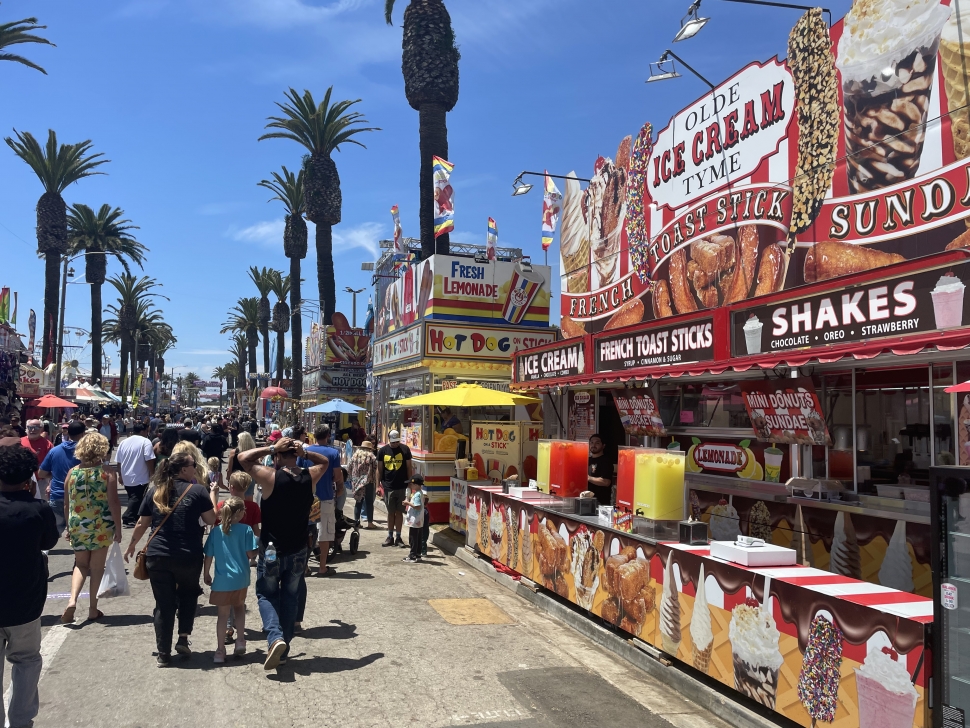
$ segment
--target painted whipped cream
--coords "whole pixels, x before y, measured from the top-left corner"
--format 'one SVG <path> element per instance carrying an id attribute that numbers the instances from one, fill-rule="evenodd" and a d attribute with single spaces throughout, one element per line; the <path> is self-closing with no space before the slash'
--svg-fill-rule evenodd
<path id="1" fill-rule="evenodd" d="M 933 29 L 940 29 L 950 16 L 950 8 L 940 4 L 939 0 L 857 0 L 844 18 L 844 30 L 839 42 L 837 64 L 844 80 L 865 80 L 873 75 L 870 62 L 878 59 L 885 67 L 902 60 L 915 50 Z"/>
<path id="2" fill-rule="evenodd" d="M 851 518 L 848 513 L 839 511 L 834 526 L 834 533 L 830 555 L 830 564 L 829 571 L 861 580 L 861 557 L 859 545 Z"/>
<path id="3" fill-rule="evenodd" d="M 704 651 L 710 646 L 713 640 L 712 621 L 710 609 L 706 595 L 704 567 L 701 563 L 698 579 L 694 604 L 689 630 L 694 647 L 699 651 Z"/>
<path id="4" fill-rule="evenodd" d="M 965 42 L 970 42 L 970 0 L 951 0 L 950 5 L 952 12 L 942 31 L 941 39 L 947 42 L 957 44 Z"/>
<path id="5" fill-rule="evenodd" d="M 948 293 L 961 292 L 966 288 L 960 279 L 950 272 L 941 276 L 932 292 L 937 293 Z"/>
<path id="6" fill-rule="evenodd" d="M 784 659 L 778 647 L 780 635 L 772 615 L 760 606 L 755 606 L 745 603 L 734 608 L 729 628 L 729 636 L 733 653 L 752 666 L 766 667 L 773 670 L 779 669 Z"/>
<path id="7" fill-rule="evenodd" d="M 898 520 L 886 551 L 884 559 L 879 571 L 879 583 L 884 586 L 906 592 L 912 592 L 914 588 L 914 582 L 912 576 L 912 563 L 906 539 L 906 522 Z"/>
<path id="8" fill-rule="evenodd" d="M 904 665 L 898 661 L 893 659 L 892 655 L 882 650 L 870 650 L 863 664 L 855 670 L 861 675 L 872 680 L 891 692 L 901 695 L 910 695 L 914 700 L 918 698 L 918 694 Z"/>
<path id="9" fill-rule="evenodd" d="M 562 206 L 561 239 L 560 249 L 563 257 L 570 257 L 575 255 L 581 250 L 586 234 L 586 224 L 583 218 L 581 204 L 583 193 L 579 182 L 574 172 L 570 172 L 565 183 L 565 189 Z"/>

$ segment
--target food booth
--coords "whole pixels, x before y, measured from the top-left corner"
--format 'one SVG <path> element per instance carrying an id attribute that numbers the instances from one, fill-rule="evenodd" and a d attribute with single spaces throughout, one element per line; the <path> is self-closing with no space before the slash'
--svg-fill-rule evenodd
<path id="1" fill-rule="evenodd" d="M 531 264 L 527 259 L 487 260 L 483 249 L 476 255 L 435 255 L 404 270 L 392 285 L 388 286 L 377 315 L 375 339 L 372 346 L 372 365 L 376 405 L 376 432 L 383 443 L 391 429 L 397 429 L 412 452 L 415 472 L 423 475 L 430 498 L 429 511 L 433 523 L 449 523 L 451 478 L 456 474 L 455 456 L 460 446 L 468 459 L 481 461 L 482 475 L 487 477 L 489 466 L 503 477 L 522 470 L 522 460 L 529 454 L 528 446 L 517 448 L 516 463 L 497 456 L 505 451 L 498 443 L 539 436 L 534 423 L 542 423 L 541 405 L 450 407 L 398 406 L 394 401 L 451 389 L 465 383 L 508 393 L 514 352 L 557 339 L 556 330 L 549 327 L 550 268 Z"/>
<path id="2" fill-rule="evenodd" d="M 513 390 L 541 394 L 564 441 L 584 442 L 599 432 L 616 466 L 614 502 L 583 516 L 581 499 L 469 486 L 465 521 L 468 544 L 601 619 L 804 726 L 962 726 L 970 697 L 956 639 L 970 627 L 963 614 L 970 599 L 970 573 L 948 573 L 942 591 L 934 588 L 932 551 L 944 537 L 931 518 L 929 484 L 939 466 L 970 466 L 970 396 L 946 389 L 970 379 L 970 303 L 963 294 L 970 271 L 970 118 L 965 105 L 962 46 L 952 44 L 958 13 L 947 4 L 922 3 L 905 27 L 888 23 L 884 58 L 866 59 L 853 29 L 863 27 L 862 10 L 889 11 L 877 1 L 829 28 L 818 10 L 806 12 L 790 33 L 787 59 L 752 63 L 676 115 L 656 135 L 649 124 L 620 143 L 614 158 L 599 157 L 588 189 L 566 180 L 560 243 L 562 269 L 561 340 L 515 354 Z M 665 463 L 665 451 L 683 461 L 680 516 L 705 523 L 703 542 L 682 541 L 676 518 L 651 519 L 637 513 L 639 457 Z M 725 559 L 721 545 L 739 544 L 792 562 L 765 566 Z M 934 606 L 952 616 L 949 631 L 933 630 Z"/>

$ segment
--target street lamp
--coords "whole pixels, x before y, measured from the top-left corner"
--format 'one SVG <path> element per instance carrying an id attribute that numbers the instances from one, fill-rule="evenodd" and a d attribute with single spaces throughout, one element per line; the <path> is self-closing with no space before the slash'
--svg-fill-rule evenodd
<path id="1" fill-rule="evenodd" d="M 650 63 L 650 76 L 645 82 L 651 82 L 665 80 L 682 76 L 676 71 L 676 67 L 673 64 L 673 60 L 675 60 L 710 87 L 713 92 L 715 85 L 702 75 L 678 56 L 668 49 L 661 56 L 656 63 Z M 665 68 L 663 64 L 670 64 L 670 68 Z M 654 73 L 654 67 L 657 67 L 657 73 Z"/>
<path id="2" fill-rule="evenodd" d="M 702 0 L 694 0 L 688 9 L 688 13 L 681 21 L 681 27 L 672 41 L 677 42 L 688 39 L 696 35 L 707 23 L 711 19 L 698 16 Z M 802 10 L 813 10 L 815 6 L 802 5 L 771 0 L 722 0 L 722 1 L 742 4 Z M 826 8 L 818 8 L 828 15 L 828 22 L 830 29 L 832 24 L 831 11 Z"/>
<path id="3" fill-rule="evenodd" d="M 61 374 L 63 351 L 64 320 L 66 299 L 66 288 L 69 275 L 74 275 L 72 270 L 69 274 L 68 267 L 69 263 L 87 255 L 107 255 L 106 251 L 86 251 L 69 258 L 65 256 L 63 264 L 63 268 L 58 327 L 55 373 L 55 396 L 59 396 L 61 387 Z"/>
<path id="4" fill-rule="evenodd" d="M 522 177 L 526 175 L 555 178 L 556 179 L 576 179 L 577 181 L 590 182 L 589 179 L 552 174 L 527 171 L 523 171 L 517 176 L 513 182 L 513 189 L 512 196 L 518 196 L 526 194 L 532 189 L 533 185 L 523 182 Z"/>
<path id="5" fill-rule="evenodd" d="M 358 289 L 354 289 L 348 286 L 343 289 L 347 292 L 352 294 L 353 306 L 352 323 L 352 327 L 356 329 L 356 295 L 366 290 L 365 288 Z"/>

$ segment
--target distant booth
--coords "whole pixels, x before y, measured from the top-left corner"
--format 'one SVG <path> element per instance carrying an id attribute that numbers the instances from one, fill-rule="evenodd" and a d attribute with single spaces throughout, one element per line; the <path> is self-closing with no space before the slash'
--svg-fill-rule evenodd
<path id="1" fill-rule="evenodd" d="M 456 454 L 478 466 L 481 476 L 499 479 L 515 475 L 524 478 L 521 440 L 536 444 L 541 434 L 541 404 L 493 406 L 401 405 L 394 402 L 418 395 L 437 393 L 469 383 L 508 394 L 514 352 L 556 340 L 556 329 L 549 328 L 550 268 L 533 264 L 516 249 L 498 249 L 497 260 L 488 260 L 483 247 L 452 244 L 452 255 L 435 255 L 395 273 L 393 256 L 389 252 L 377 263 L 378 303 L 372 352 L 374 426 L 381 443 L 386 442 L 389 430 L 396 429 L 412 452 L 415 472 L 425 477 L 432 523 L 448 523 L 451 479 L 457 475 Z M 508 458 L 509 444 L 507 437 L 514 437 L 516 456 Z"/>

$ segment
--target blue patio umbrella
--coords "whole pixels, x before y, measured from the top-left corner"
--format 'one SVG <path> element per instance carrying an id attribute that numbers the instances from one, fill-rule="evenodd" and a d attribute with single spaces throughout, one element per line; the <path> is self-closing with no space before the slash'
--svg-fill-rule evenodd
<path id="1" fill-rule="evenodd" d="M 339 398 L 336 398 L 303 410 L 306 413 L 345 413 L 350 414 L 362 411 L 365 409 Z"/>

